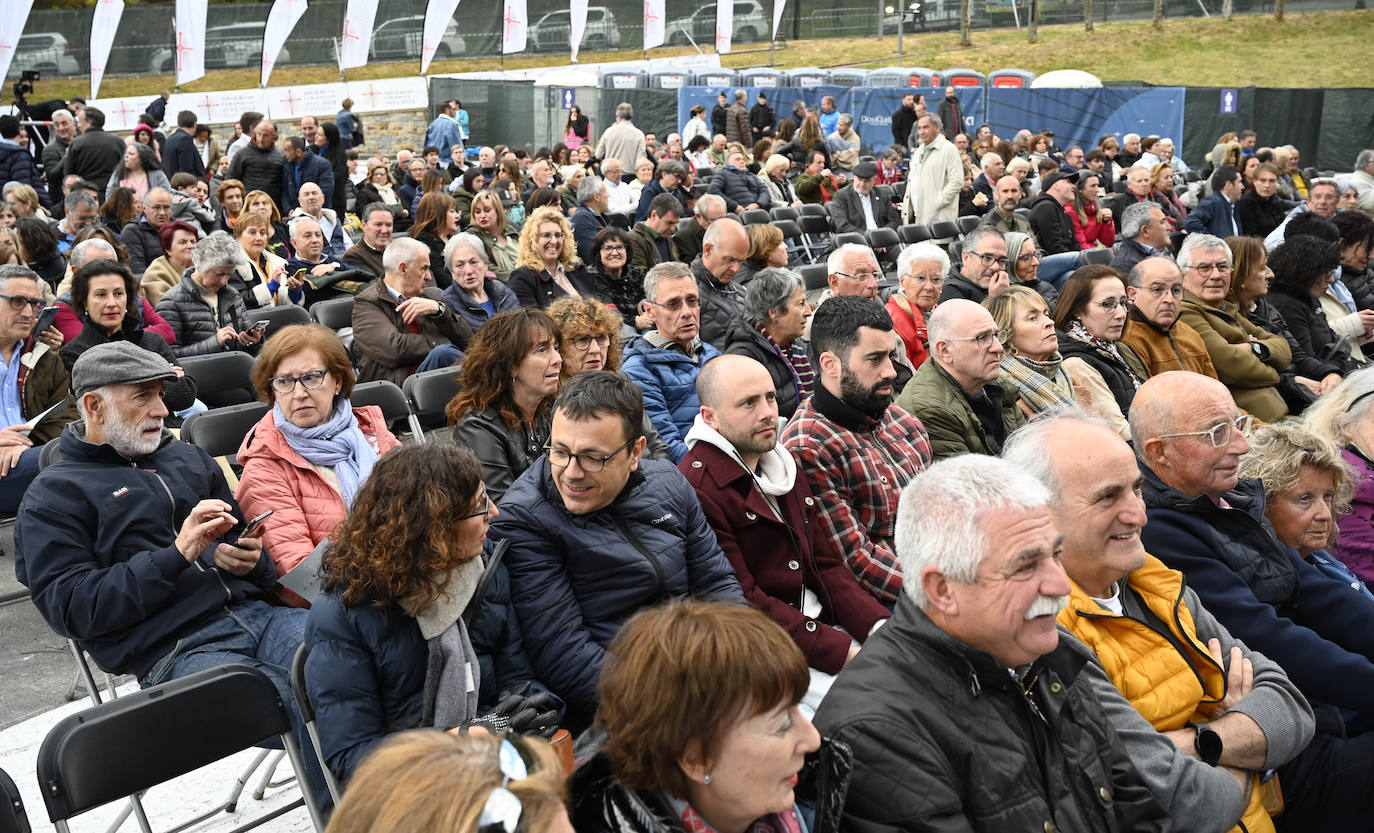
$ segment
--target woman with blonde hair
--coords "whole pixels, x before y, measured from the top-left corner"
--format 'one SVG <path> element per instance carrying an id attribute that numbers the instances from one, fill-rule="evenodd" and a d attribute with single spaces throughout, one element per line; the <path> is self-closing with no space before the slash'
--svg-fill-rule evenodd
<path id="1" fill-rule="evenodd" d="M 398 194 L 395 186 L 395 182 L 388 167 L 380 162 L 369 167 L 366 179 L 358 188 L 356 204 L 359 209 L 373 203 L 380 202 L 391 210 L 394 222 L 409 217 L 409 211 Z"/>
<path id="2" fill-rule="evenodd" d="M 524 831 L 528 833 L 572 833 L 565 806 L 564 774 L 552 749 L 540 740 L 513 736 L 502 739 L 483 734 L 458 734 L 422 729 L 400 733 L 379 744 L 358 769 L 324 833 L 478 833 L 487 829 Z"/>
<path id="3" fill-rule="evenodd" d="M 1018 406 L 1028 418 L 1039 413 L 1077 405 L 1073 383 L 1063 366 L 1054 321 L 1045 298 L 1025 285 L 1012 285 L 999 294 L 985 298 L 982 304 L 992 316 L 998 328 L 998 338 L 1004 348 L 1001 360 L 1001 373 L 998 379 L 1008 397 L 1016 397 Z"/>
<path id="4" fill-rule="evenodd" d="M 304 297 L 301 279 L 288 277 L 285 270 L 285 259 L 267 249 L 272 233 L 272 223 L 261 214 L 244 212 L 235 224 L 234 236 L 243 250 L 244 258 L 238 265 L 230 284 L 240 295 L 249 309 L 267 306 L 287 305 L 301 302 Z"/>
<path id="5" fill-rule="evenodd" d="M 24 184 L 19 184 L 5 189 L 4 195 L 5 201 L 13 213 L 16 221 L 32 217 L 48 220 L 50 216 L 41 204 L 36 191 L 31 186 Z"/>
<path id="6" fill-rule="evenodd" d="M 270 224 L 270 235 L 265 248 L 282 259 L 290 255 L 289 237 L 280 212 L 272 197 L 262 190 L 255 190 L 247 193 L 244 197 L 241 214 L 256 214 L 266 218 Z"/>
<path id="7" fill-rule="evenodd" d="M 1178 231 L 1189 212 L 1177 195 L 1176 189 L 1177 185 L 1172 166 L 1166 162 L 1159 162 L 1150 169 L 1150 198 L 1162 207 L 1171 231 Z"/>
<path id="8" fill-rule="evenodd" d="M 545 307 L 559 298 L 567 296 L 597 297 L 597 284 L 595 278 L 584 270 L 577 257 L 575 242 L 569 225 L 561 210 L 551 206 L 544 206 L 533 211 L 522 226 L 516 268 L 510 273 L 509 286 L 523 306 Z"/>
<path id="9" fill-rule="evenodd" d="M 1339 447 L 1344 461 L 1351 469 L 1353 480 L 1353 493 L 1350 503 L 1350 511 L 1337 517 L 1338 539 L 1330 552 L 1367 584 L 1374 584 L 1374 368 L 1365 368 L 1349 375 L 1304 412 L 1302 419 L 1313 432 Z"/>
<path id="10" fill-rule="evenodd" d="M 781 231 L 770 223 L 757 223 L 744 227 L 750 244 L 745 260 L 740 264 L 735 278 L 743 285 L 758 272 L 769 267 L 786 268 L 789 261 L 787 248 Z"/>
<path id="11" fill-rule="evenodd" d="M 507 233 L 507 214 L 497 193 L 492 190 L 483 190 L 474 195 L 471 203 L 470 218 L 466 231 L 475 236 L 483 243 L 488 264 L 499 282 L 508 283 L 512 270 L 517 266 L 519 249 L 517 240 Z"/>

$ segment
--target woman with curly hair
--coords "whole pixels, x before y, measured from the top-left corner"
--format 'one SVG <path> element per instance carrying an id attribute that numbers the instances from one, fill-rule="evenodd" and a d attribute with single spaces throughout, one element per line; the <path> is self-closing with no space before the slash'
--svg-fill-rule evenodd
<path id="1" fill-rule="evenodd" d="M 358 768 L 348 791 L 333 814 L 325 833 L 478 833 L 491 827 L 480 824 L 489 805 L 495 805 L 502 795 L 511 795 L 518 801 L 518 829 L 530 833 L 572 833 L 565 806 L 564 773 L 554 752 L 545 742 L 516 735 L 502 739 L 478 733 L 462 734 L 414 729 L 388 738 Z"/>
<path id="2" fill-rule="evenodd" d="M 425 726 L 449 728 L 477 723 L 508 692 L 534 683 L 509 597 L 509 578 L 502 562 L 487 570 L 481 555 L 488 526 L 498 511 L 482 487 L 479 462 L 466 446 L 438 445 L 402 447 L 380 458 L 359 491 L 346 518 L 333 533 L 322 563 L 322 590 L 312 605 L 303 639 L 309 650 L 304 681 L 315 709 L 323 762 L 345 784 L 367 753 L 390 733 Z M 519 733 L 554 727 L 562 704 L 543 690 L 524 702 L 508 727 Z M 463 615 L 470 604 L 478 605 L 468 622 Z M 480 582 L 484 593 L 474 598 Z"/>
<path id="3" fill-rule="evenodd" d="M 598 296 L 598 287 L 595 278 L 583 269 L 577 257 L 575 243 L 567 220 L 558 208 L 546 206 L 534 210 L 528 217 L 521 230 L 517 266 L 510 274 L 509 285 L 523 306 L 545 307 L 563 296 Z"/>
<path id="4" fill-rule="evenodd" d="M 526 308 L 497 314 L 484 324 L 471 341 L 460 374 L 462 389 L 447 406 L 446 413 L 455 438 L 470 446 L 481 462 L 487 491 L 498 503 L 512 483 L 542 454 L 550 434 L 552 402 L 559 388 L 562 358 L 558 348 L 559 336 L 556 324 L 544 310 Z"/>
<path id="5" fill-rule="evenodd" d="M 1364 356 L 1358 344 L 1368 337 L 1360 314 L 1352 314 L 1333 319 L 1324 310 L 1321 300 L 1333 283 L 1341 263 L 1340 246 L 1309 235 L 1300 234 L 1289 237 L 1269 254 L 1268 264 L 1274 275 L 1268 300 L 1283 318 L 1291 335 L 1303 349 L 1304 353 L 1335 364 L 1343 374 L 1364 365 Z"/>
<path id="6" fill-rule="evenodd" d="M 140 213 L 133 189 L 124 187 L 115 189 L 106 199 L 99 209 L 101 224 L 116 229 L 121 229 L 130 222 L 134 222 Z"/>

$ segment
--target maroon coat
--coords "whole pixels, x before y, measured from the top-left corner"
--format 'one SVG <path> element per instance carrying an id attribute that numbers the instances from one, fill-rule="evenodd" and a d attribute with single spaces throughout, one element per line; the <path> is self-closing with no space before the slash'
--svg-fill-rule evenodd
<path id="1" fill-rule="evenodd" d="M 839 553 L 833 551 L 819 516 L 820 509 L 805 478 L 799 475 L 791 493 L 779 497 L 779 507 L 786 523 L 777 521 L 769 504 L 756 487 L 750 474 L 736 461 L 708 442 L 697 442 L 678 465 L 697 492 L 706 517 L 737 576 L 748 601 L 786 629 L 814 669 L 831 674 L 838 673 L 846 659 L 852 638 L 863 643 L 876 622 L 892 614 L 859 584 Z M 826 622 L 810 619 L 801 612 L 804 587 L 812 590 L 822 602 Z M 849 633 L 836 629 L 836 623 Z"/>

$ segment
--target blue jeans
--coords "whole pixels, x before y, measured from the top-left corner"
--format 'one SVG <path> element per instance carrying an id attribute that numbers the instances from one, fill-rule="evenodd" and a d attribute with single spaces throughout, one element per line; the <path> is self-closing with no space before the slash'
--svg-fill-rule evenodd
<path id="1" fill-rule="evenodd" d="M 288 710 L 293 734 L 301 750 L 309 786 L 323 810 L 332 804 L 318 760 L 297 708 L 289 679 L 290 667 L 295 654 L 302 643 L 308 613 L 305 609 L 275 607 L 259 601 L 247 601 L 227 607 L 223 614 L 198 630 L 184 634 L 170 652 L 159 660 L 139 682 L 145 688 L 208 669 L 230 664 L 244 664 L 258 669 L 272 680 Z"/>
<path id="2" fill-rule="evenodd" d="M 1081 261 L 1080 254 L 1076 252 L 1065 252 L 1045 256 L 1040 262 L 1037 275 L 1039 279 L 1047 282 L 1054 286 L 1056 290 L 1062 290 L 1064 284 L 1070 274 L 1077 269 Z"/>
<path id="3" fill-rule="evenodd" d="M 443 344 L 435 347 L 418 366 L 417 373 L 451 366 L 463 359 L 463 352 L 453 344 Z"/>
<path id="4" fill-rule="evenodd" d="M 40 445 L 25 450 L 7 474 L 0 478 L 0 513 L 15 514 L 27 488 L 39 472 L 39 458 L 42 446 Z"/>

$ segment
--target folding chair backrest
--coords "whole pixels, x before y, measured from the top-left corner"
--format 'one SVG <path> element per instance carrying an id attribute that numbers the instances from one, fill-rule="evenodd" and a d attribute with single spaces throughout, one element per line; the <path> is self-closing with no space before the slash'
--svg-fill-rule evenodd
<path id="1" fill-rule="evenodd" d="M 331 329 L 338 330 L 352 326 L 352 314 L 354 298 L 349 297 L 319 301 L 310 306 L 309 313 L 313 320 Z"/>
<path id="2" fill-rule="evenodd" d="M 624 213 L 613 213 L 609 212 L 604 215 L 607 221 L 608 226 L 628 230 L 633 226 L 633 215 Z"/>
<path id="3" fill-rule="evenodd" d="M 306 727 L 313 746 L 313 753 L 317 758 L 336 806 L 341 796 L 337 782 L 324 760 L 319 738 L 313 707 L 305 681 L 305 667 L 310 652 L 309 644 L 303 642 L 294 656 L 289 674 L 289 679 L 295 701 L 303 723 Z"/>
<path id="4" fill-rule="evenodd" d="M 907 224 L 899 227 L 897 231 L 899 239 L 904 245 L 911 245 L 920 242 L 930 240 L 932 236 L 930 231 L 926 226 L 918 224 Z"/>
<path id="5" fill-rule="evenodd" d="M 18 789 L 11 777 L 2 769 L 0 769 L 0 801 L 4 801 L 0 808 L 0 833 L 31 833 L 31 827 Z"/>
<path id="6" fill-rule="evenodd" d="M 461 390 L 461 377 L 460 368 L 450 367 L 414 374 L 406 378 L 403 384 L 403 389 L 410 403 L 412 431 L 419 437 L 423 435 L 423 428 L 421 418 L 443 413 L 447 405 Z"/>
<path id="7" fill-rule="evenodd" d="M 765 209 L 747 209 L 740 214 L 740 219 L 743 224 L 748 225 L 764 223 L 768 223 L 772 219 L 770 213 Z"/>
<path id="8" fill-rule="evenodd" d="M 1085 250 L 1080 253 L 1080 262 L 1083 264 L 1096 264 L 1105 265 L 1110 264 L 1114 257 L 1113 249 L 1107 248 L 1096 248 L 1094 249 Z"/>
<path id="9" fill-rule="evenodd" d="M 245 665 L 223 665 L 140 691 L 63 718 L 48 733 L 39 750 L 37 764 L 38 778 L 51 822 L 58 823 L 103 804 L 129 796 L 276 737 L 291 742 L 289 716 L 274 684 L 260 671 Z"/>
<path id="10" fill-rule="evenodd" d="M 313 323 L 309 312 L 303 307 L 291 304 L 272 307 L 262 307 L 246 311 L 246 326 L 251 326 L 260 321 L 266 321 L 268 326 L 264 334 L 264 340 L 268 339 L 285 326 L 308 324 Z"/>
<path id="11" fill-rule="evenodd" d="M 825 263 L 802 265 L 798 270 L 804 280 L 804 287 L 807 293 L 823 290 L 828 287 L 828 269 Z"/>
<path id="12" fill-rule="evenodd" d="M 407 420 L 410 416 L 410 407 L 406 396 L 400 387 L 386 379 L 356 384 L 349 399 L 354 407 L 371 405 L 380 407 L 388 425 Z"/>
<path id="13" fill-rule="evenodd" d="M 792 220 L 797 221 L 801 216 L 799 209 L 793 206 L 775 206 L 770 209 L 770 214 L 774 221 L 781 220 Z"/>
<path id="14" fill-rule="evenodd" d="M 866 237 L 867 245 L 875 249 L 885 249 L 899 246 L 900 241 L 897 232 L 892 229 L 884 227 L 880 227 L 875 229 L 871 229 L 866 232 Z"/>
<path id="15" fill-rule="evenodd" d="M 833 235 L 833 241 L 836 247 L 849 244 L 867 245 L 866 239 L 862 233 L 858 232 L 844 232 Z"/>
<path id="16" fill-rule="evenodd" d="M 934 221 L 930 226 L 930 231 L 933 239 L 940 240 L 948 240 L 956 237 L 960 234 L 958 224 L 952 221 Z"/>
<path id="17" fill-rule="evenodd" d="M 978 226 L 981 222 L 981 218 L 977 216 L 964 216 L 958 218 L 957 223 L 959 230 L 961 234 L 966 234 Z"/>
<path id="18" fill-rule="evenodd" d="M 183 440 L 201 448 L 213 457 L 231 457 L 235 455 L 247 434 L 269 409 L 267 403 L 253 402 L 213 409 L 192 415 L 183 423 L 181 436 Z"/>
<path id="19" fill-rule="evenodd" d="M 254 363 L 253 355 L 238 350 L 206 355 L 185 357 L 178 361 L 186 374 L 195 380 L 199 395 L 215 393 L 231 389 L 251 387 L 251 375 Z"/>

